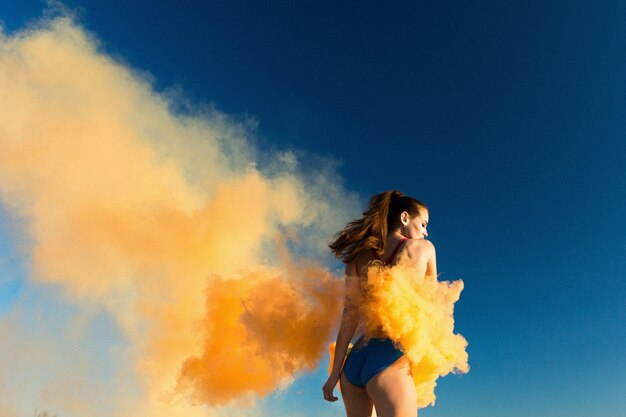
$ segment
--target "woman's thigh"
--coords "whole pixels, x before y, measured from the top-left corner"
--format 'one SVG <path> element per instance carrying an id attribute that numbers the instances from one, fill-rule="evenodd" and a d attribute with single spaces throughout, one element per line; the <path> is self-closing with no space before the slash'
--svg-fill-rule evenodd
<path id="1" fill-rule="evenodd" d="M 373 401 L 379 417 L 416 417 L 417 413 L 417 401 L 415 387 L 411 373 L 410 364 L 408 360 L 403 356 L 390 366 L 370 379 L 366 387 L 367 392 L 369 396 Z"/>
<path id="2" fill-rule="evenodd" d="M 343 400 L 346 411 L 347 417 L 367 417 L 377 415 L 372 411 L 373 407 L 373 403 L 365 388 L 356 386 L 349 382 L 343 373 L 342 374 L 340 380 L 340 387 Z"/>

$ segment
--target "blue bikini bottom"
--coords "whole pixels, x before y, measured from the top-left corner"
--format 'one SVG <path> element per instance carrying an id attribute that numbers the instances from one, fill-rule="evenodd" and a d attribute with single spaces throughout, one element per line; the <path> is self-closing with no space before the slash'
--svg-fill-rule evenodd
<path id="1" fill-rule="evenodd" d="M 343 369 L 344 374 L 351 384 L 361 387 L 365 387 L 371 378 L 388 367 L 403 356 L 403 352 L 396 348 L 391 340 L 387 338 L 373 338 L 365 343 L 362 336 L 356 343 L 347 356 Z"/>

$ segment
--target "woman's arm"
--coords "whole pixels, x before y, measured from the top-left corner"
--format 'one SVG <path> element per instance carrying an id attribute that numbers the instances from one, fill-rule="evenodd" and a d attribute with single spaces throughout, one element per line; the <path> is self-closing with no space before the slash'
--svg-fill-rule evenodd
<path id="1" fill-rule="evenodd" d="M 426 276 L 432 277 L 436 279 L 437 277 L 436 253 L 434 245 L 429 241 L 425 240 L 426 244 L 427 267 Z"/>
<path id="2" fill-rule="evenodd" d="M 346 265 L 345 276 L 345 293 L 344 306 L 339 330 L 336 342 L 334 358 L 330 375 L 323 387 L 324 398 L 329 401 L 336 401 L 338 398 L 333 395 L 333 391 L 340 377 L 341 371 L 349 344 L 359 324 L 358 295 L 360 290 L 359 285 L 359 280 L 356 267 L 354 263 L 350 263 Z"/>

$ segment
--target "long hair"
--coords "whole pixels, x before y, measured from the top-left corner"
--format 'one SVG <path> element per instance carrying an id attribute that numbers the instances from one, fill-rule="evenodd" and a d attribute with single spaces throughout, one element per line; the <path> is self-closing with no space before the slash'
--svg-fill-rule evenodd
<path id="1" fill-rule="evenodd" d="M 348 223 L 345 228 L 336 234 L 329 246 L 336 257 L 347 263 L 352 262 L 361 251 L 369 249 L 380 255 L 384 250 L 389 229 L 395 227 L 399 221 L 399 215 L 405 211 L 412 217 L 417 216 L 422 209 L 428 209 L 423 203 L 396 190 L 391 190 L 372 196 L 369 205 L 362 218 Z"/>

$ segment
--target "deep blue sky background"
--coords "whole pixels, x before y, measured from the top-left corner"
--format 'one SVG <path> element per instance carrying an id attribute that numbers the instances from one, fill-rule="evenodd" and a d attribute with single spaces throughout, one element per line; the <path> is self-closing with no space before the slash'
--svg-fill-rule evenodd
<path id="1" fill-rule="evenodd" d="M 248 115 L 258 120 L 258 146 L 279 149 L 294 149 L 337 159 L 346 187 L 359 193 L 365 203 L 371 194 L 395 187 L 424 201 L 431 209 L 430 237 L 438 249 L 438 263 L 444 279 L 464 278 L 466 287 L 455 310 L 457 329 L 469 340 L 470 374 L 443 378 L 437 390 L 438 404 L 419 416 L 626 416 L 626 218 L 626 3 L 620 2 L 549 1 L 523 2 L 394 2 L 393 6 L 375 2 L 89 1 L 69 0 L 64 3 L 80 14 L 83 25 L 97 35 L 107 52 L 152 75 L 157 89 L 180 88 L 192 102 L 212 103 L 220 110 L 236 116 Z M 0 18 L 9 33 L 40 16 L 45 6 L 41 1 L 0 2 Z M 319 394 L 323 371 L 297 381 L 297 390 L 310 390 L 305 400 L 292 403 L 283 397 L 274 401 L 303 410 L 328 407 Z M 9 256 L 11 226 L 5 214 L 0 216 L 0 272 L 22 274 Z M 0 283 L 0 311 L 8 306 L 20 287 L 20 279 Z"/>

